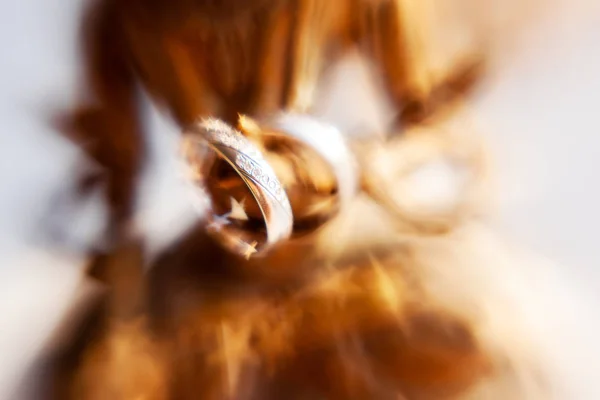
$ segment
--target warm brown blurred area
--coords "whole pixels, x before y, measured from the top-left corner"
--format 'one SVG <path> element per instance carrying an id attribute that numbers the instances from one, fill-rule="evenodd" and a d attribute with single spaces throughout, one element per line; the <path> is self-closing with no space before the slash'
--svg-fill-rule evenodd
<path id="1" fill-rule="evenodd" d="M 145 241 L 144 248 L 126 248 L 125 261 L 136 265 L 140 250 L 158 258 L 138 298 L 139 270 L 120 269 L 124 293 L 108 306 L 119 318 L 94 321 L 107 329 L 78 354 L 88 362 L 66 364 L 80 379 L 70 388 L 75 399 L 97 390 L 96 398 L 165 398 L 167 391 L 196 398 L 200 387 L 208 393 L 200 398 L 229 398 L 223 393 L 248 393 L 278 380 L 269 398 L 289 398 L 284 386 L 316 391 L 334 398 L 397 398 L 399 386 L 407 399 L 443 398 L 478 382 L 491 371 L 506 373 L 506 381 L 479 385 L 471 395 L 475 399 L 534 399 L 538 387 L 554 381 L 556 399 L 597 398 L 593 312 L 596 299 L 588 298 L 580 281 L 598 281 L 592 268 L 558 268 L 526 257 L 480 226 L 465 228 L 453 236 L 430 241 L 396 238 L 382 216 L 360 203 L 319 246 L 328 250 L 341 242 L 353 267 L 339 272 L 310 259 L 306 247 L 291 248 L 265 265 L 236 276 L 228 270 L 234 262 L 210 246 L 196 224 L 197 216 L 178 180 L 175 150 L 180 128 L 143 97 L 140 125 L 146 133 L 139 170 L 141 185 L 132 205 L 114 211 L 119 219 L 128 212 Z M 400 2 L 422 22 L 417 27 L 434 33 L 419 48 L 436 76 L 443 77 L 467 55 L 484 56 L 487 62 L 474 92 L 464 99 L 482 134 L 490 139 L 505 188 L 500 194 L 500 211 L 494 222 L 521 241 L 565 264 L 595 265 L 596 194 L 591 187 L 596 167 L 594 102 L 598 101 L 597 8 L 592 2 L 467 0 L 417 2 Z M 5 187 L 0 216 L 0 250 L 4 286 L 0 298 L 0 350 L 4 363 L 0 370 L 0 398 L 34 398 L 35 384 L 56 366 L 41 364 L 57 350 L 72 346 L 90 306 L 106 294 L 106 286 L 83 275 L 90 247 L 104 248 L 103 231 L 110 212 L 103 199 L 106 181 L 91 189 L 83 201 L 55 193 L 70 192 L 77 177 L 90 165 L 78 148 L 61 138 L 50 122 L 56 114 L 81 103 L 82 64 L 78 47 L 81 2 L 54 3 L 25 0 L 0 8 L 8 23 L 0 31 L 8 53 L 0 90 L 3 153 L 0 176 Z M 399 108 L 369 62 L 352 53 L 339 59 L 324 80 L 290 97 L 302 108 L 314 88 L 316 112 L 354 136 L 385 135 Z M 205 101 L 209 108 L 219 101 L 199 94 L 204 84 L 184 61 L 175 74 L 152 53 L 138 78 L 174 108 L 173 118 L 182 123 L 196 115 Z M 118 117 L 113 124 L 90 112 L 78 122 L 117 136 L 116 147 L 99 147 L 94 167 L 113 164 L 115 177 L 130 167 L 119 157 L 132 151 L 127 138 L 117 134 L 129 126 L 128 103 L 110 103 Z M 228 96 L 237 86 L 220 73 L 241 67 L 236 63 L 224 65 L 209 83 Z M 108 83 L 120 81 L 121 55 L 112 54 Z M 289 277 L 299 275 L 298 258 L 304 268 L 323 272 L 290 284 Z M 354 255 L 380 241 L 388 251 L 359 257 Z M 250 110 L 255 104 L 239 100 L 224 115 Z M 276 110 L 278 95 L 267 91 L 260 101 Z M 260 76 L 266 82 L 283 68 L 275 63 Z M 344 15 L 333 5 L 321 5 L 329 17 Z M 182 60 L 182 48 L 167 45 L 171 56 Z M 158 49 L 149 44 L 133 48 L 140 55 Z M 140 319 L 127 319 L 129 311 L 150 312 Z M 258 32 L 276 43 L 282 37 L 263 30 Z M 229 57 L 202 49 L 217 61 Z M 246 274 L 261 271 L 259 284 Z M 131 19 L 144 19 L 144 6 Z M 179 85 L 185 89 L 174 94 L 167 89 Z M 311 81 L 313 69 L 309 64 L 305 80 Z M 309 42 L 304 49 L 308 55 L 316 49 Z M 164 15 L 178 15 L 170 4 Z M 434 182 L 446 176 L 433 172 Z M 529 191 L 532 199 L 518 200 Z M 268 369 L 278 364 L 279 375 Z M 195 4 L 182 1 L 183 10 Z M 93 168 L 89 182 L 99 175 Z M 150 303 L 139 307 L 139 297 Z M 117 187 L 111 196 L 123 196 Z M 389 242 L 395 243 L 390 257 Z M 159 32 L 158 24 L 148 31 Z"/>

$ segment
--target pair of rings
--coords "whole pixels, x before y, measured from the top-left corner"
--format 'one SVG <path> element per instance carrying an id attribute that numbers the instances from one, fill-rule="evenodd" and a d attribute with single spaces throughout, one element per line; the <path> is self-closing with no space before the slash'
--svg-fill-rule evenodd
<path id="1" fill-rule="evenodd" d="M 198 121 L 191 126 L 184 136 L 184 156 L 194 176 L 194 188 L 201 191 L 201 196 L 208 199 L 207 228 L 229 251 L 247 258 L 266 254 L 276 245 L 292 237 L 294 230 L 294 217 L 286 189 L 265 157 L 262 148 L 239 130 L 217 119 L 207 118 Z M 283 114 L 260 123 L 261 135 L 283 137 L 287 141 L 316 152 L 329 166 L 336 183 L 333 196 L 337 199 L 336 210 L 340 209 L 353 198 L 358 188 L 358 175 L 354 158 L 341 133 L 335 128 L 311 117 L 297 114 Z M 239 190 L 227 192 L 228 186 L 237 186 L 228 182 L 229 177 L 244 185 L 245 194 L 251 194 L 250 204 Z M 219 199 L 214 188 L 219 186 L 221 192 L 228 194 Z M 253 216 L 250 208 L 256 208 Z"/>
<path id="2" fill-rule="evenodd" d="M 352 200 L 360 189 L 389 212 L 403 229 L 420 234 L 433 234 L 444 233 L 471 211 L 481 189 L 478 184 L 484 180 L 481 175 L 485 168 L 482 150 L 472 148 L 469 143 L 438 131 L 405 133 L 401 140 L 373 146 L 361 145 L 362 151 L 352 151 L 342 134 L 335 128 L 310 116 L 294 114 L 281 114 L 274 118 L 258 123 L 246 124 L 245 133 L 217 119 L 203 119 L 194 124 L 183 138 L 188 159 L 187 164 L 195 167 L 194 174 L 197 178 L 194 187 L 203 190 L 201 198 L 210 199 L 207 230 L 231 251 L 247 257 L 266 254 L 270 249 L 301 231 L 298 221 L 304 217 L 300 214 L 294 215 L 290 201 L 295 192 L 279 180 L 285 174 L 278 168 L 279 178 L 273 168 L 273 164 L 266 159 L 268 139 L 280 140 L 294 146 L 289 157 L 308 149 L 327 164 L 334 185 L 329 196 L 336 204 L 327 203 L 328 212 L 319 222 L 325 222 Z M 442 159 L 469 166 L 475 173 L 461 192 L 467 193 L 466 201 L 458 201 L 451 209 L 437 214 L 419 210 L 405 204 L 412 197 L 398 183 L 421 166 L 432 160 Z M 257 131 L 257 141 L 251 140 L 253 127 Z M 321 164 L 316 169 L 318 174 L 326 175 Z M 250 204 L 246 201 L 248 192 L 252 195 Z M 315 166 L 304 164 L 305 170 Z M 285 146 L 274 151 L 285 151 Z"/>

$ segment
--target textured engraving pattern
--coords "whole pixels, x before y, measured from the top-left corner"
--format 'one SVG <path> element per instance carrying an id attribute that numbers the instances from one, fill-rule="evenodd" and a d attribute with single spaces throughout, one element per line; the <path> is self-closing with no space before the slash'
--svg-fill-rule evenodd
<path id="1" fill-rule="evenodd" d="M 256 163 L 247 157 L 240 153 L 238 153 L 236 159 L 236 164 L 239 167 L 262 186 L 280 202 L 284 200 L 284 192 L 279 182 L 267 173 Z"/>
<path id="2" fill-rule="evenodd" d="M 207 134 L 207 139 L 214 144 L 223 145 L 234 149 L 239 152 L 246 154 L 254 159 L 263 160 L 262 155 L 248 139 L 244 137 L 242 133 L 234 129 L 230 126 L 219 120 L 213 119 L 204 119 L 200 124 Z"/>
<path id="3" fill-rule="evenodd" d="M 285 192 L 277 178 L 273 170 L 263 156 L 249 140 L 241 133 L 219 119 L 208 118 L 201 121 L 200 126 L 206 131 L 206 139 L 216 146 L 224 146 L 235 150 L 236 154 L 235 165 L 240 168 L 239 173 L 243 173 L 249 178 L 263 188 L 281 204 L 288 213 L 292 213 L 291 207 L 288 200 Z"/>

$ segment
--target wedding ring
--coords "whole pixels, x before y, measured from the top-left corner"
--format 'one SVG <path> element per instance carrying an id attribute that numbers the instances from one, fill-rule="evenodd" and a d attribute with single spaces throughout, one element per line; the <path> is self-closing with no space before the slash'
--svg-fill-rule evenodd
<path id="1" fill-rule="evenodd" d="M 210 169 L 217 159 L 227 162 L 247 187 L 258 206 L 264 220 L 264 234 L 261 243 L 251 239 L 252 235 L 234 226 L 231 219 L 236 204 L 240 207 L 241 199 L 232 199 L 232 211 L 224 215 L 217 215 L 212 207 L 208 216 L 208 231 L 215 236 L 228 249 L 247 258 L 251 256 L 264 254 L 274 246 L 290 237 L 293 225 L 293 217 L 289 201 L 286 193 L 271 167 L 265 160 L 259 149 L 240 132 L 220 120 L 209 118 L 195 122 L 184 137 L 184 149 L 187 157 L 196 157 L 189 164 L 201 166 L 194 171 L 197 175 L 197 182 L 203 182 L 210 178 Z"/>
<path id="2" fill-rule="evenodd" d="M 309 146 L 314 150 L 329 164 L 337 180 L 339 201 L 343 207 L 354 198 L 359 186 L 357 163 L 341 132 L 333 126 L 307 115 L 288 113 L 284 113 L 271 120 L 269 126 L 282 132 Z"/>
<path id="3" fill-rule="evenodd" d="M 337 206 L 332 213 L 337 213 L 349 203 L 355 196 L 359 188 L 358 165 L 351 150 L 341 132 L 335 127 L 308 115 L 289 113 L 283 113 L 259 123 L 265 136 L 279 135 L 296 142 L 313 150 L 330 168 L 336 181 L 336 190 L 334 194 L 337 198 Z"/>

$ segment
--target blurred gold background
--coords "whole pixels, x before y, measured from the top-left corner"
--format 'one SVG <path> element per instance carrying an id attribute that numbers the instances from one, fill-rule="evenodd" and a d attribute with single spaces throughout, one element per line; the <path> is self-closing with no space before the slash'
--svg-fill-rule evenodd
<path id="1" fill-rule="evenodd" d="M 600 262 L 596 239 L 600 218 L 600 191 L 596 184 L 600 161 L 600 125 L 597 108 L 600 96 L 600 6 L 592 0 L 534 2 L 460 0 L 439 2 L 439 13 L 450 26 L 431 22 L 440 32 L 440 49 L 434 49 L 433 56 L 473 43 L 473 31 L 485 36 L 494 48 L 495 62 L 483 88 L 471 102 L 480 130 L 489 142 L 494 160 L 497 183 L 497 209 L 490 224 L 518 247 L 533 251 L 537 256 L 522 263 L 522 270 L 498 280 L 499 291 L 520 300 L 532 334 L 545 336 L 565 383 L 572 390 L 570 399 L 600 399 L 600 386 L 597 382 L 600 350 L 594 333 L 600 333 L 594 319 L 599 302 L 600 276 L 596 267 Z M 82 160 L 74 147 L 56 136 L 47 123 L 51 111 L 74 102 L 80 71 L 76 41 L 81 1 L 21 0 L 0 3 L 2 54 L 0 62 L 0 286 L 0 399 L 27 399 L 28 384 L 34 380 L 30 367 L 57 335 L 55 328 L 78 300 L 93 295 L 95 288 L 81 279 L 81 244 L 94 240 L 103 210 L 101 203 L 91 201 L 81 208 L 66 208 L 71 222 L 64 238 L 71 250 L 58 252 L 45 241 L 39 226 L 58 190 L 68 184 L 72 168 L 80 168 Z M 148 122 L 152 135 L 152 166 L 146 170 L 139 213 L 140 229 L 146 232 L 156 250 L 167 244 L 196 217 L 174 173 L 177 128 L 148 104 Z M 320 113 L 352 136 L 369 131 L 383 131 L 391 110 L 372 81 L 365 63 L 351 55 L 337 67 L 331 80 L 322 86 Z M 493 271 L 477 278 L 496 280 Z M 445 28 L 457 33 L 446 37 Z M 553 318 L 538 318 L 551 313 Z"/>

